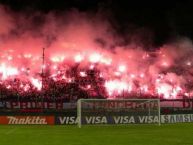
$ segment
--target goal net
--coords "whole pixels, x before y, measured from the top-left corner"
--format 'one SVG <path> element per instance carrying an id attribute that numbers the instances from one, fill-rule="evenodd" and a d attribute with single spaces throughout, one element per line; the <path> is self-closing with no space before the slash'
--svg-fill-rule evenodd
<path id="1" fill-rule="evenodd" d="M 77 108 L 78 126 L 80 127 L 83 125 L 90 124 L 88 125 L 97 124 L 159 124 L 160 126 L 160 100 L 158 99 L 117 99 L 113 100 L 109 99 L 79 99 L 77 102 Z"/>

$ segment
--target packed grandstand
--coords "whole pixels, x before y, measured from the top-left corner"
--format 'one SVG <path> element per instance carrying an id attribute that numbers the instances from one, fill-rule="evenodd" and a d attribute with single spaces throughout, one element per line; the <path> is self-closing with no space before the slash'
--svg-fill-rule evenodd
<path id="1" fill-rule="evenodd" d="M 111 69 L 112 62 L 115 61 L 110 58 L 106 58 L 99 54 L 95 53 L 90 55 L 88 59 L 84 56 L 79 54 L 74 56 L 70 59 L 65 59 L 61 56 L 47 58 L 43 48 L 43 56 L 35 57 L 31 54 L 15 55 L 14 51 L 8 51 L 1 55 L 1 60 L 4 61 L 0 66 L 0 73 L 1 77 L 0 86 L 1 101 L 40 101 L 63 102 L 74 102 L 81 98 L 105 98 L 109 99 L 122 98 L 149 98 L 172 99 L 192 98 L 192 89 L 191 80 L 183 81 L 192 75 L 191 74 L 190 69 L 185 69 L 190 66 L 189 62 L 183 69 L 166 66 L 162 66 L 164 71 L 156 74 L 152 75 L 150 71 L 151 64 L 142 68 L 137 68 L 135 73 L 130 72 L 129 66 L 123 65 L 119 65 Z M 156 57 L 153 55 L 163 55 L 165 54 L 149 53 L 143 53 L 143 61 L 148 62 Z M 183 79 L 181 76 L 182 74 L 187 74 Z M 183 82 L 183 84 L 179 83 Z"/>

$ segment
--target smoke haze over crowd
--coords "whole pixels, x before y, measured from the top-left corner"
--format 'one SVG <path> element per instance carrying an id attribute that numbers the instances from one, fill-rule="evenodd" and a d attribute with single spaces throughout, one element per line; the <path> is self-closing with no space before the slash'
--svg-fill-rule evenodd
<path id="1" fill-rule="evenodd" d="M 158 46 L 153 45 L 151 39 L 154 39 L 151 30 L 140 28 L 135 30 L 136 34 L 132 33 L 121 35 L 109 18 L 107 13 L 98 11 L 97 13 L 86 12 L 82 12 L 76 9 L 72 9 L 64 12 L 50 11 L 46 13 L 39 11 L 28 12 L 20 11 L 13 11 L 9 6 L 1 5 L 0 10 L 0 84 L 4 86 L 8 89 L 13 89 L 13 84 L 15 83 L 15 79 L 19 79 L 18 88 L 27 91 L 32 87 L 40 91 L 42 90 L 42 74 L 45 80 L 49 79 L 56 82 L 62 80 L 68 83 L 76 83 L 76 75 L 68 74 L 69 69 L 76 68 L 76 73 L 78 73 L 80 78 L 86 78 L 88 75 L 88 70 L 93 70 L 98 72 L 97 80 L 104 80 L 98 85 L 105 88 L 104 96 L 108 98 L 114 98 L 118 96 L 126 96 L 130 94 L 148 95 L 162 97 L 169 99 L 180 98 L 185 96 L 188 97 L 193 95 L 192 87 L 193 81 L 193 47 L 192 42 L 189 38 L 180 36 L 176 37 L 170 41 Z M 96 87 L 92 84 L 85 83 L 78 86 L 84 90 L 89 91 Z M 44 57 L 42 48 L 45 48 Z"/>

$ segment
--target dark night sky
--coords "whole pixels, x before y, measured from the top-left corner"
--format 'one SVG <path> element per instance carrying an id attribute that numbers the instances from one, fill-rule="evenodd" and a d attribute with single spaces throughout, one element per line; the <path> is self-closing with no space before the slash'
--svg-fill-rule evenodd
<path id="1" fill-rule="evenodd" d="M 15 11 L 19 11 L 28 10 L 35 11 L 37 10 L 46 13 L 52 10 L 65 11 L 75 8 L 83 12 L 90 12 L 95 13 L 101 10 L 108 14 L 109 12 L 110 20 L 116 29 L 119 34 L 124 35 L 133 29 L 144 28 L 151 31 L 154 37 L 153 43 L 156 45 L 160 45 L 166 42 L 171 38 L 178 36 L 186 36 L 193 39 L 193 1 L 189 0 L 190 1 L 182 0 L 167 0 L 169 1 L 163 0 L 160 1 L 156 0 L 152 1 L 134 0 L 135 1 L 127 0 L 67 0 L 8 0 L 0 0 L 0 3 L 8 5 Z"/>

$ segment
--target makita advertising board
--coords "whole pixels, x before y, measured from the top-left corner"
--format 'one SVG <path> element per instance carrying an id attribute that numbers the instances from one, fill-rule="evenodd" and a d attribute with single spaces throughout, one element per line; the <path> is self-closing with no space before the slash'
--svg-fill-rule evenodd
<path id="1" fill-rule="evenodd" d="M 24 124 L 36 125 L 40 124 L 38 125 L 53 125 L 55 124 L 55 120 L 54 116 L 0 116 L 0 124 L 21 124 L 25 125 Z"/>

